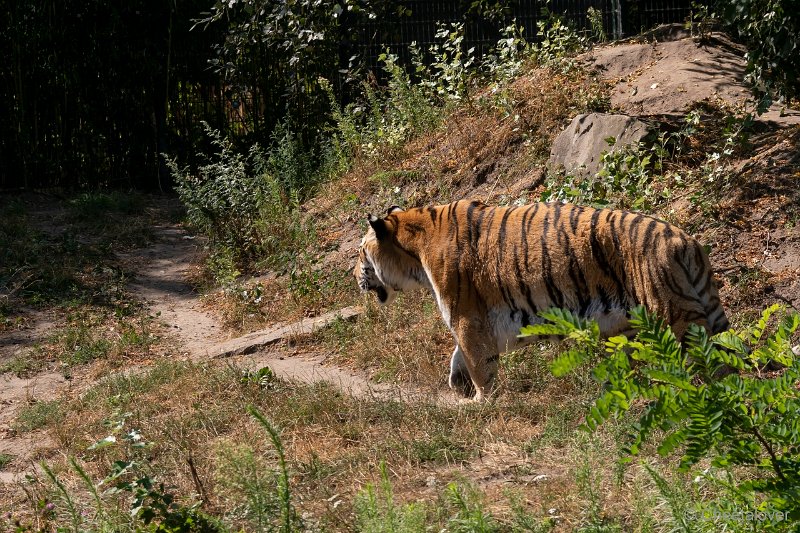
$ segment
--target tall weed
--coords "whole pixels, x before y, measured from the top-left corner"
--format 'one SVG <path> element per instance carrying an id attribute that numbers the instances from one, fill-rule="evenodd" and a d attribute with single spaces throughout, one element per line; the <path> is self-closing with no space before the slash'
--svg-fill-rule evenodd
<path id="1" fill-rule="evenodd" d="M 537 22 L 537 32 L 542 38 L 532 49 L 533 58 L 540 64 L 564 72 L 571 70 L 577 65 L 573 57 L 585 49 L 587 45 L 587 39 L 581 36 L 558 16 L 550 14 L 548 18 Z"/>
<path id="2" fill-rule="evenodd" d="M 331 139 L 332 152 L 338 162 L 338 168 L 346 168 L 350 161 L 362 155 L 373 157 L 399 145 L 410 137 L 433 129 L 441 122 L 443 114 L 437 99 L 425 82 L 414 83 L 409 74 L 398 62 L 398 56 L 387 49 L 378 57 L 388 78 L 387 86 L 381 87 L 366 81 L 362 84 L 363 92 L 361 101 L 341 107 L 335 97 L 330 82 L 324 81 L 323 86 L 328 93 L 335 127 Z"/>
<path id="3" fill-rule="evenodd" d="M 177 182 L 177 191 L 186 208 L 189 222 L 209 237 L 212 250 L 208 264 L 218 280 L 230 282 L 238 276 L 240 270 L 247 271 L 260 264 L 282 269 L 287 268 L 298 249 L 303 249 L 313 241 L 313 233 L 303 220 L 299 210 L 301 187 L 311 170 L 309 159 L 302 151 L 290 130 L 283 128 L 276 131 L 276 148 L 266 154 L 256 145 L 246 154 L 238 153 L 229 140 L 207 127 L 207 133 L 219 151 L 194 173 L 187 168 L 179 168 L 175 160 L 167 161 Z"/>
<path id="4" fill-rule="evenodd" d="M 411 533 L 425 530 L 426 511 L 423 505 L 413 503 L 402 505 L 395 503 L 392 486 L 388 474 L 385 463 L 380 464 L 380 482 L 378 486 L 369 484 L 356 495 L 354 506 L 356 517 L 356 530 L 362 533 Z"/>
<path id="5" fill-rule="evenodd" d="M 276 454 L 277 468 L 271 471 L 268 462 L 256 457 L 251 450 L 241 447 L 224 449 L 221 456 L 223 467 L 221 471 L 222 493 L 227 495 L 232 508 L 223 522 L 211 517 L 200 509 L 203 502 L 184 502 L 161 482 L 151 463 L 156 443 L 146 441 L 138 430 L 131 428 L 128 422 L 133 413 L 116 411 L 107 422 L 110 434 L 89 447 L 85 453 L 97 456 L 117 456 L 116 460 L 111 461 L 108 474 L 98 481 L 93 480 L 80 461 L 71 456 L 68 461 L 71 471 L 78 477 L 79 483 L 68 483 L 46 463 L 40 463 L 46 478 L 45 484 L 36 484 L 35 490 L 45 489 L 43 516 L 46 526 L 41 531 L 189 532 L 206 533 L 239 530 L 239 524 L 247 524 L 247 531 L 278 531 L 289 533 L 302 530 L 303 525 L 294 507 L 289 484 L 289 473 L 279 432 L 261 413 L 252 407 L 247 410 L 266 431 Z M 201 499 L 205 497 L 201 482 L 197 481 Z"/>
<path id="6" fill-rule="evenodd" d="M 435 36 L 440 41 L 430 46 L 429 51 L 433 60 L 429 65 L 422 70 L 428 75 L 424 77 L 422 84 L 445 101 L 461 101 L 466 98 L 470 87 L 470 83 L 475 76 L 472 67 L 476 64 L 475 47 L 464 49 L 464 23 L 452 23 L 448 25 L 439 22 Z"/>

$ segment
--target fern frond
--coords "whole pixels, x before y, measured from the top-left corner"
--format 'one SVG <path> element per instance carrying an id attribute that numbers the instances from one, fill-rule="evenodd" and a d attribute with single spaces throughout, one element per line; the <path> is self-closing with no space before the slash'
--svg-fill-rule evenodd
<path id="1" fill-rule="evenodd" d="M 681 347 L 670 327 L 666 325 L 665 321 L 655 314 L 648 311 L 642 306 L 638 306 L 631 310 L 631 325 L 638 331 L 637 340 L 652 347 L 659 355 L 661 359 L 679 360 L 681 357 Z"/>
<path id="2" fill-rule="evenodd" d="M 668 435 L 657 449 L 657 452 L 663 457 L 670 455 L 672 453 L 681 445 L 686 441 L 687 437 L 686 431 L 683 429 L 677 429 Z"/>
<path id="3" fill-rule="evenodd" d="M 524 338 L 534 336 L 541 336 L 545 337 L 550 336 L 566 336 L 573 330 L 570 328 L 565 328 L 559 325 L 544 323 L 542 324 L 536 324 L 524 326 L 520 329 L 520 333 L 517 338 Z"/>
<path id="4" fill-rule="evenodd" d="M 741 357 L 745 357 L 749 354 L 750 350 L 743 339 L 738 335 L 731 331 L 724 331 L 713 336 L 712 340 L 718 345 L 735 354 Z"/>
<path id="5" fill-rule="evenodd" d="M 642 368 L 642 374 L 653 381 L 670 384 L 680 389 L 691 391 L 695 391 L 698 389 L 688 381 L 685 376 L 675 374 L 666 370 L 650 368 Z"/>

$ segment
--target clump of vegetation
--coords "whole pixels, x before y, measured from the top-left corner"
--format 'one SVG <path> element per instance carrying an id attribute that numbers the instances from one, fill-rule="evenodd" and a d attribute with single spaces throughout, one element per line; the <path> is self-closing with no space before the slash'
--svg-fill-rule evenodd
<path id="1" fill-rule="evenodd" d="M 660 168 L 660 162 L 654 162 L 653 157 L 645 147 L 644 143 L 637 143 L 612 151 L 602 152 L 599 171 L 592 178 L 558 173 L 551 174 L 541 197 L 545 201 L 567 201 L 583 205 L 610 206 L 618 208 L 651 211 L 658 199 L 653 188 L 654 174 L 653 170 Z M 617 141 L 611 137 L 605 140 L 612 148 Z"/>
<path id="2" fill-rule="evenodd" d="M 551 14 L 547 19 L 537 21 L 538 34 L 543 37 L 532 49 L 533 56 L 540 64 L 565 72 L 575 67 L 574 56 L 581 51 L 585 49 L 588 43 L 586 38 L 580 35 L 560 18 Z"/>
<path id="3" fill-rule="evenodd" d="M 356 495 L 354 506 L 357 524 L 357 530 L 364 533 L 403 532 L 421 531 L 425 529 L 426 515 L 426 510 L 424 505 L 413 503 L 403 505 L 395 503 L 392 487 L 385 463 L 381 463 L 380 468 L 380 481 L 377 486 L 370 483 Z"/>
<path id="4" fill-rule="evenodd" d="M 602 11 L 592 7 L 587 8 L 587 18 L 590 24 L 592 31 L 592 35 L 594 42 L 603 43 L 607 41 L 607 35 L 604 28 L 603 17 Z"/>
<path id="5" fill-rule="evenodd" d="M 761 113 L 767 109 L 775 98 L 788 102 L 800 95 L 800 38 L 800 14 L 789 4 L 775 0 L 734 0 L 720 4 L 722 18 L 738 37 L 745 41 L 748 51 L 747 56 L 747 77 L 758 100 L 757 111 Z"/>
<path id="6" fill-rule="evenodd" d="M 64 415 L 63 404 L 56 399 L 51 401 L 35 401 L 23 407 L 17 415 L 15 423 L 17 431 L 27 432 L 43 428 L 56 422 Z"/>
<path id="7" fill-rule="evenodd" d="M 5 453 L 0 453 L 0 470 L 2 470 L 13 461 L 15 456 L 11 454 Z"/>
<path id="8" fill-rule="evenodd" d="M 800 315 L 776 304 L 764 311 L 757 323 L 740 330 L 732 330 L 709 336 L 703 328 L 692 324 L 682 345 L 663 321 L 640 307 L 631 311 L 631 324 L 638 334 L 634 340 L 620 335 L 601 342 L 597 324 L 559 309 L 541 313 L 548 323 L 523 328 L 522 335 L 564 335 L 576 345 L 554 360 L 551 367 L 555 376 L 562 376 L 590 361 L 595 379 L 605 384 L 603 393 L 595 402 L 586 418 L 586 428 L 593 431 L 607 420 L 624 416 L 630 411 L 639 413 L 638 420 L 629 423 L 630 434 L 622 449 L 622 463 L 630 462 L 648 442 L 655 441 L 659 455 L 681 454 L 679 471 L 687 472 L 702 462 L 710 465 L 714 472 L 704 469 L 699 478 L 710 477 L 725 489 L 719 499 L 699 505 L 695 511 L 716 513 L 736 507 L 749 513 L 770 511 L 769 517 L 759 525 L 784 528 L 787 520 L 800 521 L 800 479 L 798 475 L 800 434 L 790 414 L 800 409 L 800 358 L 792 353 L 792 340 L 800 325 Z M 773 362 L 782 365 L 784 369 L 774 374 L 767 370 Z M 732 369 L 735 373 L 719 378 L 724 369 Z M 740 468 L 749 468 L 749 474 L 741 476 Z"/>
<path id="9" fill-rule="evenodd" d="M 178 193 L 187 210 L 187 216 L 190 223 L 210 237 L 212 251 L 208 265 L 219 281 L 230 283 L 240 274 L 240 270 L 252 270 L 260 261 L 279 269 L 286 269 L 297 257 L 296 250 L 313 248 L 313 228 L 304 224 L 299 211 L 301 191 L 296 188 L 299 174 L 309 169 L 293 146 L 290 130 L 286 130 L 276 149 L 266 155 L 256 145 L 245 155 L 238 153 L 230 141 L 223 139 L 220 133 L 207 128 L 207 132 L 218 152 L 195 173 L 186 168 L 180 168 L 175 160 L 170 160 L 169 165 L 176 180 Z"/>
<path id="10" fill-rule="evenodd" d="M 686 190 L 691 203 L 698 209 L 700 224 L 712 224 L 716 222 L 721 201 L 733 183 L 730 164 L 736 156 L 746 152 L 752 123 L 752 115 L 727 108 L 708 106 L 703 109 L 692 109 L 678 126 L 663 125 L 648 135 L 644 141 L 615 148 L 617 141 L 613 136 L 606 139 L 610 149 L 601 153 L 599 169 L 592 177 L 555 170 L 548 174 L 541 196 L 542 201 L 566 201 L 603 207 L 607 206 L 652 213 L 674 198 L 677 191 Z M 711 113 L 719 121 L 706 121 L 723 126 L 700 124 L 703 112 Z"/>

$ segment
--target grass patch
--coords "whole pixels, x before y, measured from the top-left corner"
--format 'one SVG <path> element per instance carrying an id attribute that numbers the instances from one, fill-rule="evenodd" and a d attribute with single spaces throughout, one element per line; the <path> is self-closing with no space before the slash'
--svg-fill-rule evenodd
<path id="1" fill-rule="evenodd" d="M 66 202 L 46 201 L 32 197 L 18 197 L 0 202 L 0 326 L 14 324 L 19 318 L 19 309 L 26 307 L 45 308 L 106 307 L 118 315 L 126 315 L 133 304 L 125 293 L 126 273 L 117 266 L 114 252 L 120 249 L 150 242 L 149 228 L 162 211 L 168 211 L 166 205 L 152 210 L 147 208 L 142 195 L 117 193 L 86 193 Z"/>
<path id="2" fill-rule="evenodd" d="M 260 425 L 247 411 L 251 405 L 272 423 L 282 443 L 291 491 L 291 504 L 306 527 L 334 530 L 380 531 L 378 524 L 391 522 L 400 527 L 461 531 L 549 531 L 555 526 L 573 528 L 640 524 L 623 501 L 646 510 L 640 499 L 653 497 L 655 490 L 637 465 L 630 466 L 623 477 L 639 484 L 615 483 L 620 474 L 608 455 L 618 437 L 610 427 L 588 442 L 574 430 L 584 413 L 591 386 L 580 379 L 544 380 L 528 392 L 506 391 L 487 404 L 458 406 L 431 398 L 409 402 L 373 397 L 353 397 L 324 382 L 311 385 L 272 378 L 267 392 L 257 379 L 242 379 L 242 370 L 231 364 L 199 364 L 162 360 L 149 370 L 106 378 L 60 410 L 45 402 L 27 407 L 24 417 L 29 427 L 49 427 L 65 456 L 79 456 L 87 476 L 98 481 L 111 473 L 115 461 L 143 460 L 154 486 L 166 481 L 165 490 L 178 496 L 181 506 L 191 507 L 201 485 L 209 512 L 230 530 L 256 530 L 280 516 L 278 455 Z M 52 466 L 68 487 L 81 487 L 71 467 L 56 460 Z M 116 444 L 86 451 L 111 433 L 116 435 Z M 522 353 L 504 372 L 522 372 Z M 132 433 L 148 445 L 138 449 L 125 439 Z M 47 483 L 41 479 L 31 490 L 45 490 Z M 196 475 L 185 467 L 190 456 Z"/>
<path id="3" fill-rule="evenodd" d="M 70 214 L 70 219 L 75 221 L 96 223 L 110 214 L 130 216 L 141 212 L 145 206 L 144 198 L 140 193 L 113 191 L 109 192 L 93 191 L 80 194 L 67 202 Z"/>
<path id="4" fill-rule="evenodd" d="M 25 322 L 27 315 L 22 314 L 49 310 L 54 314 L 67 316 L 66 324 L 34 349 L 8 360 L 0 370 L 22 376 L 34 373 L 50 362 L 57 361 L 66 367 L 83 364 L 120 355 L 147 352 L 155 339 L 147 322 L 142 307 L 132 300 L 126 289 L 127 275 L 116 263 L 113 252 L 120 247 L 140 243 L 120 236 L 126 231 L 149 225 L 151 218 L 140 195 L 116 193 L 87 193 L 65 202 L 44 201 L 24 196 L 0 202 L 0 330 Z"/>
<path id="5" fill-rule="evenodd" d="M 435 303 L 429 294 L 420 292 L 398 295 L 397 301 L 388 307 L 379 308 L 371 296 L 366 298 L 366 309 L 356 322 L 338 320 L 319 333 L 326 345 L 335 351 L 337 361 L 370 370 L 377 381 L 403 381 L 436 387 L 444 383 L 447 376 L 447 363 L 454 346 L 452 336 L 445 327 Z"/>
<path id="6" fill-rule="evenodd" d="M 254 509 L 258 508 L 258 487 L 270 480 L 260 478 L 245 465 L 272 461 L 265 453 L 265 442 L 246 413 L 246 406 L 253 405 L 281 429 L 297 492 L 317 506 L 336 493 L 346 494 L 361 488 L 355 480 L 371 473 L 371 466 L 383 460 L 396 469 L 448 468 L 471 461 L 482 443 L 505 433 L 505 415 L 482 408 L 454 408 L 425 403 L 409 404 L 388 400 L 354 398 L 327 384 L 305 385 L 276 380 L 267 395 L 253 380 L 242 380 L 239 368 L 218 365 L 210 366 L 164 361 L 146 373 L 107 378 L 69 406 L 58 420 L 37 403 L 37 427 L 50 426 L 67 454 L 83 453 L 89 445 L 103 438 L 118 413 L 128 413 L 124 426 L 134 428 L 148 440 L 157 443 L 151 452 L 160 468 L 168 468 L 170 480 L 180 488 L 179 493 L 187 494 L 194 490 L 192 476 L 172 470 L 191 449 L 201 479 L 215 480 L 212 497 L 217 504 L 242 497 L 250 510 L 236 516 L 249 524 L 258 523 Z M 101 476 L 113 458 L 103 450 L 89 455 L 86 468 L 93 475 Z M 486 425 L 494 428 L 491 435 L 482 431 Z M 219 508 L 235 509 L 227 504 Z"/>
<path id="7" fill-rule="evenodd" d="M 237 280 L 221 290 L 209 294 L 204 298 L 218 310 L 226 327 L 236 332 L 248 332 L 267 327 L 278 322 L 289 322 L 351 305 L 358 300 L 358 287 L 353 283 L 351 273 L 335 267 L 323 267 L 318 265 L 312 270 L 299 270 L 284 276 L 252 280 Z"/>
<path id="8" fill-rule="evenodd" d="M 103 308 L 94 308 L 83 305 L 67 316 L 67 324 L 55 332 L 39 346 L 29 352 L 24 360 L 18 362 L 16 366 L 31 369 L 42 368 L 47 362 L 57 362 L 62 370 L 66 371 L 75 366 L 88 364 L 98 360 L 103 360 L 113 364 L 119 364 L 128 360 L 149 356 L 155 344 L 159 342 L 158 327 L 143 309 L 117 309 L 118 316 Z"/>
<path id="9" fill-rule="evenodd" d="M 5 453 L 0 453 L 0 470 L 3 470 L 7 466 L 14 460 L 15 456 L 11 454 Z"/>
<path id="10" fill-rule="evenodd" d="M 28 432 L 39 429 L 52 426 L 60 422 L 65 414 L 64 403 L 59 400 L 53 400 L 51 401 L 36 401 L 25 406 L 18 412 L 14 426 L 17 431 Z"/>
<path id="11" fill-rule="evenodd" d="M 43 361 L 35 356 L 35 350 L 26 350 L 25 352 L 15 355 L 0 366 L 0 374 L 11 373 L 19 377 L 24 377 L 34 374 L 43 368 Z"/>
<path id="12" fill-rule="evenodd" d="M 93 191 L 80 194 L 66 202 L 67 212 L 66 220 L 74 226 L 80 233 L 91 236 L 100 246 L 128 247 L 140 247 L 152 242 L 154 236 L 152 228 L 156 213 L 149 208 L 154 202 L 143 195 L 134 191 Z M 174 218 L 173 214 L 168 209 L 165 215 Z"/>

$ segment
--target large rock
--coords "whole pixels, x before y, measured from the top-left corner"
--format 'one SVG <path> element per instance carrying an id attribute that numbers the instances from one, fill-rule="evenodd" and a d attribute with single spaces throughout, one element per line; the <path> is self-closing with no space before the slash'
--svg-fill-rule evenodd
<path id="1" fill-rule="evenodd" d="M 648 134 L 648 128 L 645 123 L 627 115 L 616 115 L 593 113 L 576 116 L 568 127 L 558 135 L 552 146 L 548 166 L 552 169 L 563 167 L 568 174 L 592 175 L 598 171 L 602 151 L 616 151 L 624 146 L 637 143 Z M 612 148 L 606 141 L 607 137 L 614 137 L 617 141 Z"/>

